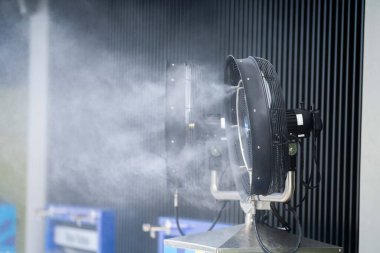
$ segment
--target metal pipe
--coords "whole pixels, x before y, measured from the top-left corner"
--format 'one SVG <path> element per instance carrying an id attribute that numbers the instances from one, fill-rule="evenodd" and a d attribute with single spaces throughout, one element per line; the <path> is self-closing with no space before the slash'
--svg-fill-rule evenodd
<path id="1" fill-rule="evenodd" d="M 256 195 L 252 196 L 252 200 L 256 201 L 273 202 L 285 202 L 289 201 L 292 196 L 294 192 L 295 186 L 295 172 L 293 171 L 289 171 L 286 178 L 284 191 L 281 193 L 273 193 L 269 195 L 264 196 L 262 195 Z"/>
<path id="2" fill-rule="evenodd" d="M 248 228 L 252 226 L 253 221 L 254 217 L 254 214 L 251 212 L 249 212 L 245 214 L 245 224 Z"/>
<path id="3" fill-rule="evenodd" d="M 218 186 L 217 171 L 215 170 L 211 170 L 211 182 L 210 189 L 211 193 L 215 199 L 220 200 L 240 200 L 240 196 L 238 192 L 236 191 L 220 191 L 218 190 Z"/>

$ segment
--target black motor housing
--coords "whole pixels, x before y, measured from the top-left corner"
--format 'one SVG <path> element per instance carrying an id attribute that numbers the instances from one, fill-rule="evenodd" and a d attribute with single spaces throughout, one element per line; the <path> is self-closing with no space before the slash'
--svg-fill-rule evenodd
<path id="1" fill-rule="evenodd" d="M 289 134 L 298 138 L 308 138 L 313 130 L 318 135 L 322 129 L 322 122 L 319 110 L 292 109 L 286 111 L 287 125 Z"/>

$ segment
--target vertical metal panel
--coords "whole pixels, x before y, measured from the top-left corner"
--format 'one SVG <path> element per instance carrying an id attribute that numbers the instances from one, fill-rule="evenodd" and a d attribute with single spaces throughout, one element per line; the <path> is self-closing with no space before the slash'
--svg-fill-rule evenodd
<path id="1" fill-rule="evenodd" d="M 241 58 L 251 55 L 267 58 L 274 64 L 280 76 L 287 107 L 292 108 L 297 107 L 299 102 L 304 102 L 321 110 L 324 126 L 321 139 L 320 158 L 322 181 L 319 189 L 312 192 L 298 211 L 302 221 L 305 236 L 344 247 L 346 252 L 358 252 L 358 224 L 361 103 L 364 0 L 313 0 L 309 1 L 297 0 L 253 0 L 185 0 L 181 1 L 169 0 L 152 1 L 148 0 L 111 1 L 99 3 L 100 9 L 94 12 L 86 12 L 86 0 L 76 1 L 74 5 L 63 0 L 52 3 L 53 12 L 59 14 L 74 27 L 81 23 L 100 25 L 95 22 L 100 14 L 106 16 L 104 27 L 96 31 L 120 68 L 114 72 L 121 82 L 142 65 L 150 69 L 145 78 L 164 86 L 165 61 L 202 63 L 209 66 L 213 75 L 219 75 L 223 70 L 224 59 L 229 53 Z M 145 203 L 129 207 L 128 202 L 114 206 L 118 211 L 118 253 L 133 252 L 155 252 L 155 243 L 139 230 L 142 222 L 153 222 L 158 215 L 172 215 L 171 198 L 163 192 L 148 192 L 149 199 L 160 199 L 154 205 Z M 306 167 L 299 170 L 297 178 L 297 190 L 293 203 L 298 203 L 305 193 L 300 182 L 309 175 L 312 162 L 311 144 L 307 142 L 303 150 Z M 243 216 L 238 203 L 231 203 L 222 216 L 223 222 L 242 223 Z M 60 196 L 63 190 L 59 184 L 49 184 L 50 201 L 78 203 L 73 195 Z M 212 218 L 212 212 L 187 205 L 183 214 L 189 217 Z M 62 56 L 54 55 L 51 80 L 56 83 L 60 72 L 54 68 L 54 62 L 59 61 Z M 58 42 L 54 39 L 61 31 L 59 25 L 53 25 L 52 30 L 52 47 Z M 52 148 L 60 143 L 59 134 L 52 131 Z M 131 216 L 126 214 L 132 209 L 138 210 L 139 215 Z M 294 226 L 286 211 L 281 211 Z M 121 195 L 125 187 L 119 187 Z M 140 123 L 144 118 L 134 119 Z M 132 67 L 129 62 L 136 62 Z"/>

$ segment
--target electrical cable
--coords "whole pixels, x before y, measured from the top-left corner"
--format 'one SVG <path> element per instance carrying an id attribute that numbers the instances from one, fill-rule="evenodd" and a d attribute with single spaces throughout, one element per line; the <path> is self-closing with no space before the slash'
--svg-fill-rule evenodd
<path id="1" fill-rule="evenodd" d="M 212 223 L 212 224 L 208 230 L 209 231 L 211 231 L 215 226 L 221 217 L 222 213 L 226 206 L 228 202 L 226 201 L 224 201 L 221 208 L 220 209 L 217 215 L 214 219 Z"/>
<path id="2" fill-rule="evenodd" d="M 178 230 L 180 234 L 180 235 L 184 236 L 186 235 L 183 231 L 180 224 L 179 218 L 179 214 L 178 195 L 178 191 L 176 190 L 174 197 L 174 206 L 176 225 Z M 206 231 L 210 231 L 213 229 L 220 219 L 223 212 L 228 202 L 229 201 L 223 201 L 223 203 L 217 214 L 208 230 Z"/>
<path id="3" fill-rule="evenodd" d="M 176 189 L 174 195 L 174 205 L 175 219 L 177 228 L 179 232 L 183 237 L 185 234 L 182 229 L 180 225 L 179 218 L 179 196 L 178 189 Z"/>
<path id="4" fill-rule="evenodd" d="M 183 237 L 185 234 L 182 229 L 180 225 L 179 218 L 179 207 L 177 206 L 175 206 L 175 215 L 176 225 L 179 232 Z"/>
<path id="5" fill-rule="evenodd" d="M 300 221 L 297 215 L 296 214 L 295 209 L 288 204 L 289 206 L 289 208 L 287 210 L 292 213 L 298 225 L 298 237 L 296 245 L 293 249 L 288 252 L 290 253 L 295 253 L 298 249 L 301 243 L 302 237 L 302 229 Z M 253 218 L 253 225 L 256 238 L 259 243 L 260 246 L 265 253 L 272 253 L 264 244 L 258 232 L 256 221 L 256 215 L 254 215 Z"/>
<path id="6" fill-rule="evenodd" d="M 272 211 L 274 215 L 281 224 L 283 227 L 287 232 L 291 231 L 291 229 L 289 225 L 286 221 L 280 214 L 278 210 L 273 202 L 271 202 L 270 205 Z"/>
<path id="7" fill-rule="evenodd" d="M 306 181 L 302 180 L 302 184 L 306 191 L 304 195 L 298 204 L 295 204 L 294 208 L 297 208 L 301 206 L 303 202 L 307 199 L 309 192 L 309 190 L 313 190 L 318 188 L 320 184 L 321 180 L 321 172 L 319 162 L 319 156 L 320 158 L 319 149 L 320 142 L 319 138 L 315 132 L 316 131 L 313 131 L 312 144 L 312 157 L 313 161 L 312 170 Z M 304 167 L 303 150 L 303 142 L 299 139 L 298 138 L 298 142 L 300 145 L 300 151 L 301 169 L 305 168 Z M 312 181 L 314 172 L 314 163 L 317 171 L 317 183 L 314 185 L 310 185 Z"/>
<path id="8" fill-rule="evenodd" d="M 312 167 L 312 171 L 309 176 L 306 182 L 304 180 L 303 182 L 303 186 L 307 189 L 314 189 L 318 188 L 321 181 L 321 173 L 319 163 L 319 137 L 316 136 L 316 132 L 314 131 L 313 130 L 312 139 L 312 161 L 313 159 Z M 317 183 L 314 185 L 310 185 L 312 181 L 314 172 L 315 171 L 315 167 L 316 167 L 317 173 Z"/>
<path id="9" fill-rule="evenodd" d="M 267 222 L 269 218 L 268 211 L 269 210 L 256 210 L 256 217 L 259 222 L 260 223 L 264 224 L 268 226 L 270 225 L 266 224 L 266 220 Z"/>
<path id="10" fill-rule="evenodd" d="M 300 207 L 307 198 L 308 196 L 308 191 L 307 191 L 302 198 L 299 203 L 294 206 L 294 208 L 296 208 Z"/>

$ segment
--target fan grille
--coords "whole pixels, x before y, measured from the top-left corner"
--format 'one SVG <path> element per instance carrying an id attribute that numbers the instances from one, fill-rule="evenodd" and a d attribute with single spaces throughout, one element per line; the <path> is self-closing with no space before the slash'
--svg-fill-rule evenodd
<path id="1" fill-rule="evenodd" d="M 254 194 L 262 194 L 266 195 L 276 192 L 282 192 L 284 188 L 286 174 L 289 169 L 288 138 L 285 104 L 282 93 L 278 76 L 272 64 L 268 61 L 259 57 L 236 60 L 232 57 L 229 57 L 226 65 L 225 80 L 234 92 L 230 97 L 229 95 L 226 102 L 227 108 L 226 119 L 229 125 L 227 134 L 229 146 L 229 155 L 232 169 L 237 188 L 243 201 Z M 253 105 L 258 106 L 257 114 L 255 114 L 255 107 L 251 108 Z M 262 89 L 259 88 L 255 85 L 262 85 Z M 261 152 L 260 143 L 264 146 Z M 250 70 L 247 66 L 252 66 Z M 253 77 L 251 82 L 249 77 Z"/>
<path id="2" fill-rule="evenodd" d="M 245 93 L 238 67 L 234 60 L 228 62 L 225 74 L 226 82 L 230 85 L 233 92 L 230 92 L 226 102 L 227 108 L 226 119 L 228 123 L 227 129 L 231 129 L 225 133 L 227 134 L 230 147 L 229 149 L 229 155 L 231 166 L 237 189 L 238 189 L 240 196 L 243 201 L 247 200 L 251 195 L 251 176 L 246 167 L 246 163 L 244 162 L 241 145 L 244 145 L 243 150 L 246 150 L 245 154 L 249 161 L 252 161 L 251 142 L 251 138 L 245 138 L 241 136 L 239 141 L 239 131 L 244 131 L 244 129 L 238 129 L 238 126 L 244 126 L 243 122 L 238 122 L 239 115 L 247 115 L 248 106 L 247 106 Z M 239 107 L 241 111 L 237 111 Z"/>
<path id="3" fill-rule="evenodd" d="M 262 73 L 263 83 L 265 89 L 269 111 L 270 112 L 272 132 L 272 181 L 268 193 L 283 191 L 286 174 L 289 168 L 288 141 L 288 134 L 286 120 L 286 112 L 284 98 L 283 100 L 282 90 L 280 86 L 280 81 L 278 75 L 273 66 L 268 60 L 262 58 L 256 57 L 254 58 L 258 64 L 259 68 Z"/>
<path id="4" fill-rule="evenodd" d="M 240 145 L 237 149 L 237 153 L 240 154 L 243 168 L 246 172 L 243 177 L 242 183 L 246 194 L 250 196 L 251 185 L 251 181 L 249 178 L 249 173 L 252 171 L 253 161 L 251 128 L 248 113 L 248 107 L 244 88 L 241 84 L 243 83 L 241 81 L 237 89 L 236 95 L 236 99 L 237 103 L 236 104 L 237 116 L 238 138 L 241 140 L 238 140 Z"/>

